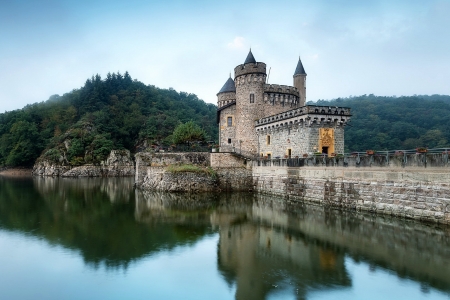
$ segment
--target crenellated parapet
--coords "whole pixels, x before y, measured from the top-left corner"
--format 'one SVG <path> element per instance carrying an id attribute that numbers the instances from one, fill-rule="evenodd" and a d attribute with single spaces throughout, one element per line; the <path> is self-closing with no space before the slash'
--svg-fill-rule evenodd
<path id="1" fill-rule="evenodd" d="M 299 93 L 298 89 L 292 86 L 283 85 L 271 84 L 266 84 L 264 87 L 264 93 L 268 93 L 285 94 L 293 95 L 299 97 Z"/>
<path id="2" fill-rule="evenodd" d="M 296 88 L 291 86 L 270 84 L 266 84 L 264 87 L 264 99 L 265 111 L 266 115 L 271 115 L 279 113 L 286 110 L 298 107 L 300 102 L 299 93 Z"/>
<path id="3" fill-rule="evenodd" d="M 264 83 L 266 79 L 266 75 L 265 74 L 257 73 L 253 73 L 249 74 L 244 74 L 240 76 L 235 79 L 236 86 L 241 86 L 252 83 Z"/>
<path id="4" fill-rule="evenodd" d="M 347 124 L 351 117 L 350 108 L 344 107 L 337 107 L 321 106 L 309 105 L 259 119 L 255 121 L 255 127 L 257 131 L 264 131 L 278 129 L 288 128 L 292 126 L 313 127 L 313 126 L 332 127 L 341 127 L 347 125 Z"/>
<path id="5" fill-rule="evenodd" d="M 254 63 L 250 63 L 238 65 L 234 70 L 235 76 L 235 80 L 240 76 L 250 74 L 257 74 L 266 75 L 266 64 L 261 62 L 258 62 Z"/>
<path id="6" fill-rule="evenodd" d="M 219 109 L 224 106 L 236 102 L 236 93 L 234 92 L 225 92 L 227 93 L 222 93 L 218 95 L 218 107 Z"/>

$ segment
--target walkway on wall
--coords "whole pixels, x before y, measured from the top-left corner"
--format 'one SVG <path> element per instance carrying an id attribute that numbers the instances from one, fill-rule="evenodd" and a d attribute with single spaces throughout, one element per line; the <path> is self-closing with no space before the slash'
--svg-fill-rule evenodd
<path id="1" fill-rule="evenodd" d="M 254 161 L 258 159 L 260 157 L 259 156 L 251 152 L 243 150 L 242 149 L 230 146 L 229 147 L 225 146 L 221 146 L 220 148 L 220 152 L 223 153 L 230 153 L 238 157 L 246 160 L 250 160 Z"/>
<path id="2" fill-rule="evenodd" d="M 368 150 L 365 152 L 355 152 L 340 154 L 329 156 L 325 154 L 315 154 L 300 158 L 299 157 L 266 159 L 259 157 L 253 161 L 253 166 L 273 167 L 271 166 L 290 167 L 319 166 L 331 167 L 335 166 L 348 167 L 388 167 L 392 168 L 417 167 L 421 168 L 434 167 L 441 168 L 450 166 L 449 153 L 450 155 L 450 147 L 448 148 L 439 148 L 431 149 L 421 148 L 406 150 L 398 150 L 380 151 Z"/>

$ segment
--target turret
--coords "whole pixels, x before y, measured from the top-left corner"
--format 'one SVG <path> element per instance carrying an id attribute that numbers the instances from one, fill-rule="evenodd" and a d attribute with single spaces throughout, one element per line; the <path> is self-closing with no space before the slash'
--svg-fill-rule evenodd
<path id="1" fill-rule="evenodd" d="M 223 106 L 231 103 L 236 101 L 236 89 L 234 80 L 231 77 L 231 73 L 230 76 L 221 89 L 218 93 L 217 95 L 218 99 L 218 106 L 219 108 Z"/>
<path id="2" fill-rule="evenodd" d="M 300 57 L 299 58 L 298 63 L 293 76 L 294 86 L 298 89 L 299 93 L 300 102 L 299 104 L 300 106 L 304 106 L 306 102 L 306 77 L 307 75 L 302 64 Z"/>
<path id="3" fill-rule="evenodd" d="M 230 73 L 230 76 L 218 93 L 218 102 L 217 121 L 219 125 L 219 142 L 220 148 L 224 151 L 230 151 L 231 147 L 235 144 L 236 140 L 235 139 L 235 119 L 236 89 L 234 80 L 232 79 Z"/>

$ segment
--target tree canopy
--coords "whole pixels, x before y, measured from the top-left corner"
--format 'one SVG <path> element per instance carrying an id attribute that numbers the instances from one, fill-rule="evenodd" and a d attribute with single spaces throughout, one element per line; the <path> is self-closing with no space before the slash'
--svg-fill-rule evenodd
<path id="1" fill-rule="evenodd" d="M 206 103 L 193 94 L 182 92 L 178 92 L 173 89 L 161 89 L 132 79 L 127 71 L 125 74 L 109 73 L 103 80 L 98 74 L 87 79 L 83 87 L 74 90 L 61 96 L 53 95 L 47 101 L 28 105 L 21 109 L 0 114 L 0 166 L 31 166 L 41 154 L 57 161 L 63 159 L 74 165 L 90 162 L 96 163 L 103 159 L 111 149 L 128 149 L 134 153 L 147 144 L 171 144 L 169 138 L 177 125 L 192 120 L 201 127 L 212 140 L 218 140 L 218 129 L 215 121 L 216 105 Z"/>
<path id="2" fill-rule="evenodd" d="M 202 142 L 206 141 L 206 134 L 204 130 L 198 125 L 194 122 L 193 121 L 189 121 L 185 123 L 180 123 L 174 130 L 172 137 L 174 145 L 175 144 L 179 144 L 193 142 L 195 141 Z"/>
<path id="3" fill-rule="evenodd" d="M 368 149 L 387 150 L 413 149 L 419 147 L 427 147 L 431 148 L 450 147 L 450 96 L 437 95 L 423 96 L 382 97 L 370 94 L 354 97 L 333 99 L 329 101 L 321 100 L 309 104 L 350 107 L 353 115 L 350 124 L 345 130 L 345 143 L 346 151 L 363 151 Z"/>

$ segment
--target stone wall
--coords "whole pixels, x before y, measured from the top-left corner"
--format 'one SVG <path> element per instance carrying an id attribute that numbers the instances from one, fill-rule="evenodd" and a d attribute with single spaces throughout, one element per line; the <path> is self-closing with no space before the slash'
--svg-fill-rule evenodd
<path id="1" fill-rule="evenodd" d="M 197 165 L 205 167 L 210 165 L 210 153 L 202 152 L 197 153 L 193 152 L 181 153 L 152 153 L 142 152 L 136 154 L 136 167 L 135 182 L 137 186 L 142 185 L 145 177 L 150 175 L 152 171 L 159 167 L 162 171 L 166 167 L 170 165 L 189 164 Z"/>
<path id="2" fill-rule="evenodd" d="M 265 84 L 264 89 L 264 116 L 269 116 L 291 110 L 299 106 L 299 94 L 296 88 L 291 86 L 272 84 Z"/>
<path id="3" fill-rule="evenodd" d="M 236 93 L 234 92 L 224 92 L 219 94 L 218 95 L 218 108 L 219 108 L 225 105 L 232 103 L 236 101 Z"/>
<path id="4" fill-rule="evenodd" d="M 236 105 L 232 105 L 220 111 L 219 130 L 219 146 L 234 146 L 236 143 Z M 232 116 L 232 126 L 228 126 L 227 118 Z M 228 139 L 231 139 L 231 143 L 228 143 Z"/>
<path id="5" fill-rule="evenodd" d="M 291 126 L 280 126 L 274 128 L 270 127 L 264 130 L 258 130 L 259 148 L 259 153 L 265 156 L 270 152 L 272 158 L 276 157 L 283 158 L 288 154 L 287 149 L 291 149 L 291 157 L 303 157 L 304 154 L 312 155 L 316 150 L 319 144 L 319 127 L 315 126 L 308 127 L 296 124 Z M 344 127 L 336 127 L 334 130 L 335 134 L 334 137 L 335 153 L 344 153 Z M 267 136 L 270 135 L 270 145 L 267 144 Z M 321 128 L 329 128 L 328 126 L 324 126 Z"/>
<path id="6" fill-rule="evenodd" d="M 250 191 L 253 187 L 253 180 L 251 169 L 245 168 L 242 160 L 236 158 L 230 154 L 222 153 L 138 153 L 136 156 L 136 168 L 135 183 L 138 188 L 151 191 L 189 192 L 193 193 L 206 192 L 229 191 Z M 171 165 L 181 165 L 184 164 L 191 164 L 200 167 L 204 171 L 196 172 L 172 172 L 167 168 Z M 227 165 L 233 167 L 224 167 Z"/>
<path id="7" fill-rule="evenodd" d="M 299 105 L 302 106 L 304 106 L 306 102 L 306 74 L 304 75 L 294 75 L 293 82 L 294 80 L 294 85 L 297 89 L 299 91 L 300 97 Z"/>
<path id="8" fill-rule="evenodd" d="M 257 137 L 254 128 L 254 120 L 264 117 L 264 98 L 263 100 L 264 87 L 266 76 L 265 74 L 245 74 L 236 78 L 236 118 L 235 122 L 236 130 L 236 139 L 235 146 L 249 152 L 256 153 L 257 151 Z M 250 95 L 254 94 L 254 101 L 250 103 Z"/>
<path id="9" fill-rule="evenodd" d="M 211 158 L 210 163 L 211 167 L 216 168 L 244 168 L 248 165 L 247 164 L 245 160 L 236 156 L 231 153 L 211 153 Z M 248 166 L 251 167 L 251 165 L 249 162 Z"/>
<path id="10" fill-rule="evenodd" d="M 257 167 L 253 166 L 253 178 L 256 191 L 285 197 L 293 201 L 305 201 L 328 206 L 367 211 L 439 223 L 450 223 L 450 172 L 445 169 L 390 169 L 330 168 L 305 167 L 301 168 L 269 167 Z"/>

